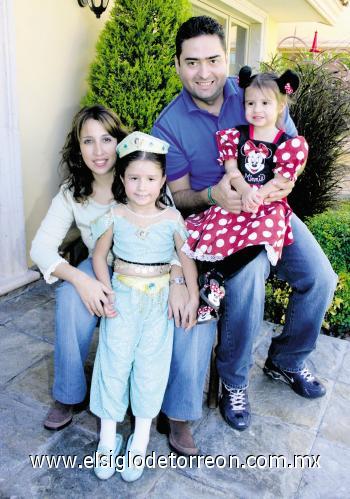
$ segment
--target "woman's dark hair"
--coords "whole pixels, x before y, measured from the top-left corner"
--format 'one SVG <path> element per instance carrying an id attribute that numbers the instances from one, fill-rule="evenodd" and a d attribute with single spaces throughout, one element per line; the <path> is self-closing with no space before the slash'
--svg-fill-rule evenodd
<path id="1" fill-rule="evenodd" d="M 98 121 L 112 137 L 116 138 L 118 143 L 128 134 L 128 130 L 123 126 L 119 117 L 112 111 L 100 105 L 95 105 L 83 108 L 77 113 L 73 119 L 70 131 L 67 136 L 66 141 L 61 152 L 61 158 L 59 166 L 63 174 L 63 182 L 68 187 L 66 188 L 72 191 L 74 199 L 78 202 L 86 200 L 88 196 L 92 194 L 92 185 L 94 178 L 92 172 L 85 164 L 81 155 L 80 146 L 80 137 L 82 129 L 87 120 L 92 119 Z"/>
<path id="2" fill-rule="evenodd" d="M 141 151 L 136 151 L 120 158 L 118 158 L 116 168 L 114 180 L 112 186 L 113 195 L 116 201 L 123 204 L 127 204 L 127 199 L 123 182 L 120 177 L 124 178 L 127 167 L 134 161 L 141 160 L 147 160 L 158 164 L 161 170 L 163 176 L 165 176 L 166 168 L 166 155 L 156 153 Z M 162 208 L 165 206 L 172 206 L 173 204 L 166 192 L 166 184 L 164 183 L 155 204 L 158 208 Z"/>
<path id="3" fill-rule="evenodd" d="M 179 62 L 182 49 L 182 45 L 184 41 L 193 38 L 203 35 L 217 35 L 219 39 L 224 51 L 225 49 L 225 34 L 222 25 L 220 24 L 214 19 L 208 16 L 198 16 L 190 18 L 182 24 L 178 30 L 176 37 L 176 56 Z"/>

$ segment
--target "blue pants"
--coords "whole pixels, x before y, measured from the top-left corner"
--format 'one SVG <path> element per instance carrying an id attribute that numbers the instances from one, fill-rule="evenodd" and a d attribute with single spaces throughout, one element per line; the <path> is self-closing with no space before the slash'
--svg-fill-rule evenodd
<path id="1" fill-rule="evenodd" d="M 315 347 L 325 313 L 332 299 L 337 279 L 326 256 L 308 229 L 294 214 L 291 221 L 295 242 L 284 248 L 282 258 L 277 267 L 277 275 L 291 285 L 293 291 L 288 306 L 285 325 L 280 336 L 273 338 L 269 351 L 269 355 L 277 366 L 293 371 L 300 371 L 305 360 Z M 258 256 L 225 282 L 226 293 L 223 314 L 221 321 L 221 339 L 217 351 L 217 366 L 220 377 L 225 384 L 234 388 L 247 387 L 249 370 L 252 362 L 252 349 L 254 339 L 261 329 L 263 317 L 265 297 L 265 281 L 270 271 L 270 265 L 264 250 Z M 211 351 L 215 336 L 216 323 L 207 323 L 193 328 L 189 333 L 179 328 L 175 330 L 172 360 L 168 384 L 161 410 L 174 419 L 193 420 L 201 417 L 203 389 Z"/>
<path id="2" fill-rule="evenodd" d="M 89 350 L 94 330 L 97 324 L 98 319 L 95 315 L 91 315 L 80 298 L 74 286 L 65 280 L 56 290 L 55 331 L 54 372 L 53 397 L 54 399 L 66 404 L 77 404 L 84 400 L 87 390 L 86 380 L 84 370 L 84 366 Z M 81 263 L 78 267 L 81 271 L 94 278 L 96 278 L 92 268 L 92 260 L 89 258 Z"/>
<path id="3" fill-rule="evenodd" d="M 114 275 L 112 282 L 112 287 L 116 294 L 115 305 L 117 316 L 110 319 L 102 318 L 100 326 L 99 343 L 95 361 L 91 387 L 90 406 L 91 411 L 101 418 L 122 422 L 129 403 L 129 391 L 132 411 L 136 417 L 153 418 L 159 413 L 168 379 L 173 341 L 173 320 L 167 318 L 169 285 L 167 276 L 147 279 L 140 277 L 134 278 L 135 284 L 141 284 L 144 288 L 146 280 L 150 284 L 152 291 L 146 292 L 119 281 Z M 163 278 L 162 285 L 156 284 Z"/>

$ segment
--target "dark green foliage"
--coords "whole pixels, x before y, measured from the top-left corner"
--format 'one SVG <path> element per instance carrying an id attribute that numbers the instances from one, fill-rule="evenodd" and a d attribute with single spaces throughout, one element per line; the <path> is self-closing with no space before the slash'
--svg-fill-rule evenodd
<path id="1" fill-rule="evenodd" d="M 294 69 L 300 76 L 301 84 L 296 96 L 290 106 L 290 112 L 300 134 L 305 136 L 310 146 L 308 162 L 304 171 L 288 199 L 293 209 L 302 219 L 324 211 L 333 205 L 339 191 L 339 182 L 344 174 L 346 155 L 349 150 L 350 118 L 350 85 L 342 73 L 336 72 L 340 63 L 336 56 L 332 57 L 320 54 L 315 61 L 309 53 L 299 54 L 298 60 L 294 61 L 282 56 L 276 56 L 270 63 L 261 65 L 263 70 L 274 70 L 279 73 L 288 68 Z"/>
<path id="2" fill-rule="evenodd" d="M 310 230 L 318 241 L 328 257 L 334 270 L 339 275 L 339 280 L 336 292 L 332 303 L 325 317 L 324 328 L 334 335 L 341 336 L 350 335 L 350 202 L 344 202 L 336 209 L 332 210 L 330 209 L 323 213 L 307 219 L 306 222 Z M 278 280 L 274 277 L 270 277 L 266 285 L 266 298 L 265 317 L 269 320 L 276 323 L 283 323 L 285 318 L 285 313 L 291 289 L 287 284 Z"/>
<path id="3" fill-rule="evenodd" d="M 338 209 L 328 210 L 321 214 L 319 214 L 306 220 L 306 224 L 317 240 L 331 262 L 335 272 L 350 272 L 350 203 L 343 202 Z"/>
<path id="4" fill-rule="evenodd" d="M 86 105 L 99 103 L 111 108 L 117 112 L 126 126 L 146 132 L 150 131 L 154 121 L 160 112 L 180 90 L 181 86 L 174 67 L 175 37 L 178 27 L 190 14 L 188 0 L 117 0 L 97 43 L 95 60 L 91 65 L 88 80 L 90 89 L 81 104 Z"/>

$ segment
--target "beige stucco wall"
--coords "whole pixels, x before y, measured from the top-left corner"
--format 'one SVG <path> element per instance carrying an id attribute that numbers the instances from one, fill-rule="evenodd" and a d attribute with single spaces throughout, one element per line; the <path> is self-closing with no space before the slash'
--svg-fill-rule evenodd
<path id="1" fill-rule="evenodd" d="M 16 48 L 16 79 L 20 133 L 27 249 L 59 185 L 57 170 L 60 150 L 62 146 L 73 115 L 79 107 L 79 102 L 86 89 L 85 81 L 89 64 L 93 58 L 95 45 L 99 32 L 108 16 L 107 10 L 98 21 L 88 7 L 80 8 L 76 0 L 14 0 L 14 13 Z"/>

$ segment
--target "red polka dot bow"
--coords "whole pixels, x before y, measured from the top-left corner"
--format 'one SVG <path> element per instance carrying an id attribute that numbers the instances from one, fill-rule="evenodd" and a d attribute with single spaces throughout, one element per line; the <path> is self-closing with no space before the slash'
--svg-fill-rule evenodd
<path id="1" fill-rule="evenodd" d="M 265 158 L 269 157 L 270 153 L 270 152 L 266 145 L 265 145 L 261 143 L 257 146 L 250 140 L 249 140 L 244 144 L 243 151 L 244 149 L 244 154 L 247 155 L 252 152 L 254 152 L 262 154 Z"/>

